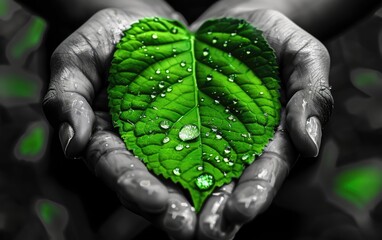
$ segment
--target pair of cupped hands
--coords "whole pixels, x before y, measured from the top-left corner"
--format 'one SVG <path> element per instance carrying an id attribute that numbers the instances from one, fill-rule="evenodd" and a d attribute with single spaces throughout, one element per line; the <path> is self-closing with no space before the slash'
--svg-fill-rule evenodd
<path id="1" fill-rule="evenodd" d="M 143 217 L 175 239 L 232 239 L 243 224 L 250 221 L 267 208 L 285 179 L 290 169 L 300 156 L 313 157 L 318 155 L 320 147 L 323 126 L 329 118 L 333 102 L 328 83 L 329 68 L 330 62 L 328 52 L 321 42 L 295 24 L 284 15 L 274 10 L 244 8 L 240 6 L 240 1 L 220 1 L 209 9 L 196 21 L 189 26 L 183 17 L 165 3 L 157 0 L 126 2 L 125 8 L 109 8 L 99 11 L 61 43 L 54 52 L 51 59 L 51 81 L 43 102 L 44 110 L 51 124 L 57 129 L 64 153 L 69 158 L 83 158 L 90 169 L 111 188 L 116 192 L 122 204 L 129 210 Z M 131 24 L 144 17 L 161 17 L 180 20 L 192 30 L 196 30 L 206 19 L 224 17 L 243 18 L 261 30 L 276 54 L 280 68 L 280 77 L 282 81 L 282 118 L 274 137 L 260 157 L 247 167 L 240 178 L 216 190 L 207 200 L 200 212 L 196 213 L 187 198 L 179 188 L 171 182 L 152 175 L 141 161 L 128 152 L 124 143 L 113 128 L 107 105 L 107 75 L 116 42 L 120 40 L 123 30 L 129 28 Z"/>

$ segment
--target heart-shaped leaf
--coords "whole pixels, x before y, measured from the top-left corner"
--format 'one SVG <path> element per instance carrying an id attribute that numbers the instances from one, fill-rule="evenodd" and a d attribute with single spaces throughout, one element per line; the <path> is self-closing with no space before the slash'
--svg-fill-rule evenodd
<path id="1" fill-rule="evenodd" d="M 110 69 L 108 95 L 112 119 L 127 147 L 155 173 L 180 184 L 189 191 L 196 211 L 200 210 L 204 201 L 217 187 L 230 182 L 241 175 L 246 165 L 251 163 L 260 154 L 273 136 L 275 128 L 279 122 L 280 113 L 278 69 L 274 53 L 262 36 L 261 32 L 243 20 L 227 18 L 206 21 L 196 33 L 191 33 L 180 22 L 158 18 L 145 18 L 134 24 L 124 32 L 124 36 L 117 45 Z"/>

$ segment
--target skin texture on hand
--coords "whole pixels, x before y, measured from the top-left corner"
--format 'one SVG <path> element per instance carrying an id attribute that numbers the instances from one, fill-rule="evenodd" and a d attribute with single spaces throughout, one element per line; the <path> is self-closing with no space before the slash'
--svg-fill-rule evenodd
<path id="1" fill-rule="evenodd" d="M 273 139 L 259 158 L 246 169 L 237 183 L 232 183 L 216 191 L 207 201 L 199 217 L 197 235 L 199 239 L 232 239 L 241 226 L 253 219 L 270 205 L 277 191 L 300 154 L 307 157 L 318 156 L 321 140 L 321 126 L 328 121 L 333 105 L 333 99 L 331 95 L 328 79 L 330 61 L 328 52 L 322 43 L 294 23 L 281 13 L 273 10 L 259 9 L 261 10 L 239 12 L 227 10 L 215 15 L 205 14 L 191 26 L 195 29 L 207 18 L 227 17 L 243 18 L 262 31 L 271 46 L 275 51 L 280 65 L 282 85 L 282 102 L 284 107 L 281 123 Z"/>

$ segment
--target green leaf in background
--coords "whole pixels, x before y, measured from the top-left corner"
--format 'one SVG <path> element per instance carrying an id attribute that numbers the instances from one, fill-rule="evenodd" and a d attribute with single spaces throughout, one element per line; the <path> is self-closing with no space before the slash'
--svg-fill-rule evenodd
<path id="1" fill-rule="evenodd" d="M 246 166 L 259 156 L 274 134 L 275 127 L 279 124 L 280 112 L 278 68 L 274 53 L 262 36 L 261 32 L 243 20 L 224 18 L 205 22 L 196 33 L 190 33 L 180 22 L 158 18 L 144 18 L 130 27 L 117 45 L 110 69 L 108 94 L 113 123 L 117 127 L 129 150 L 142 160 L 150 170 L 181 185 L 190 192 L 196 211 L 200 210 L 205 200 L 216 187 L 231 182 L 233 178 L 239 178 Z"/>
<path id="2" fill-rule="evenodd" d="M 353 204 L 357 207 L 362 209 L 366 207 L 371 203 L 375 202 L 376 198 L 381 195 L 382 187 L 382 173 L 380 169 L 374 166 L 363 166 L 361 167 L 354 167 L 343 171 L 336 175 L 333 184 L 335 192 L 337 195 Z"/>

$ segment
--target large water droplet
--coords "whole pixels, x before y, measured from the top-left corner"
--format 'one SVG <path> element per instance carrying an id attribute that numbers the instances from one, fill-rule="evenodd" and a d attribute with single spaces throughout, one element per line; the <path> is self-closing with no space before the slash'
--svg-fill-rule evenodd
<path id="1" fill-rule="evenodd" d="M 173 89 L 171 86 L 167 88 L 167 92 L 171 92 Z"/>
<path id="2" fill-rule="evenodd" d="M 211 174 L 205 173 L 200 175 L 199 175 L 196 180 L 196 186 L 201 190 L 207 190 L 213 186 L 214 182 L 214 178 Z"/>
<path id="3" fill-rule="evenodd" d="M 216 134 L 216 139 L 220 140 L 221 138 L 222 140 L 222 136 L 220 134 Z"/>
<path id="4" fill-rule="evenodd" d="M 204 169 L 203 166 L 199 166 L 198 165 L 197 170 L 202 171 Z"/>
<path id="5" fill-rule="evenodd" d="M 192 68 L 190 67 L 188 68 L 187 69 L 188 72 L 192 72 Z"/>
<path id="6" fill-rule="evenodd" d="M 158 85 L 160 87 L 158 88 L 162 88 L 161 89 L 165 87 L 165 82 L 164 81 L 160 81 Z"/>
<path id="7" fill-rule="evenodd" d="M 158 39 L 158 35 L 154 33 L 153 35 L 152 33 L 152 38 L 154 39 Z"/>
<path id="8" fill-rule="evenodd" d="M 159 70 L 158 68 L 155 72 L 156 74 L 160 74 L 161 72 L 160 68 Z"/>
<path id="9" fill-rule="evenodd" d="M 168 120 L 164 120 L 160 122 L 160 127 L 163 129 L 169 129 L 170 127 L 170 122 Z"/>
<path id="10" fill-rule="evenodd" d="M 238 34 L 234 32 L 230 34 L 232 35 L 230 36 L 234 36 Z"/>
<path id="11" fill-rule="evenodd" d="M 195 125 L 191 124 L 186 124 L 188 125 L 183 126 L 180 131 L 179 134 L 179 138 L 183 141 L 189 141 L 194 139 L 198 137 L 200 134 L 199 128 Z"/>
<path id="12" fill-rule="evenodd" d="M 178 168 L 174 168 L 173 170 L 173 174 L 177 176 L 181 175 L 181 170 Z"/>
<path id="13" fill-rule="evenodd" d="M 185 67 L 186 65 L 186 61 L 181 61 L 180 65 L 181 67 Z"/>
<path id="14" fill-rule="evenodd" d="M 210 74 L 208 75 L 207 75 L 206 79 L 207 81 L 211 81 L 213 78 L 211 74 Z"/>
<path id="15" fill-rule="evenodd" d="M 215 44 L 216 44 L 218 40 L 215 36 L 212 40 L 212 43 Z"/>

